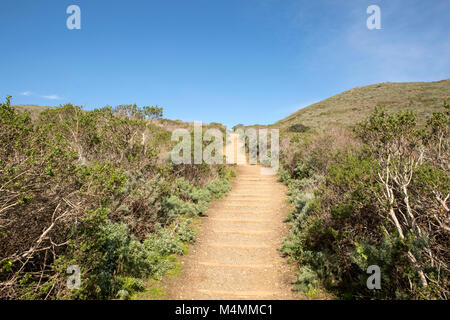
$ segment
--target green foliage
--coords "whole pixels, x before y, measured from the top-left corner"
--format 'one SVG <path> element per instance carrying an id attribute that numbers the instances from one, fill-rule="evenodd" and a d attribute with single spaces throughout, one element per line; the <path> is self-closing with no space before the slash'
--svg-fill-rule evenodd
<path id="1" fill-rule="evenodd" d="M 217 199 L 221 197 L 224 194 L 231 190 L 231 186 L 228 180 L 229 179 L 223 179 L 219 180 L 215 180 L 205 186 L 209 193 L 212 199 Z"/>
<path id="2" fill-rule="evenodd" d="M 307 292 L 317 287 L 319 283 L 319 280 L 317 275 L 312 269 L 307 266 L 305 266 L 300 268 L 298 275 L 296 284 L 295 284 L 294 288 L 299 291 Z"/>
<path id="3" fill-rule="evenodd" d="M 158 106 L 154 107 L 144 106 L 143 109 L 143 113 L 147 118 L 152 119 L 158 119 L 162 117 L 163 115 L 163 108 Z"/>
<path id="4" fill-rule="evenodd" d="M 180 240 L 184 243 L 193 243 L 196 235 L 195 231 L 190 224 L 192 220 L 188 219 L 187 219 L 182 222 L 181 222 L 176 231 L 179 240 Z"/>
<path id="5" fill-rule="evenodd" d="M 444 229 L 446 197 L 449 191 L 448 146 L 449 112 L 446 104 L 446 111 L 432 114 L 425 127 L 418 127 L 416 115 L 410 111 L 402 111 L 392 115 L 381 109 L 376 109 L 372 115 L 354 129 L 360 140 L 357 144 L 336 134 L 334 139 L 348 140 L 342 147 L 330 149 L 328 153 L 324 153 L 323 145 L 333 145 L 328 134 L 323 134 L 290 143 L 298 149 L 281 151 L 283 167 L 279 175 L 280 179 L 288 185 L 290 200 L 295 210 L 288 216 L 292 230 L 280 249 L 300 266 L 296 289 L 306 292 L 323 287 L 342 298 L 373 299 L 446 299 L 448 295 L 448 265 L 446 264 L 448 232 Z M 370 290 L 366 288 L 367 267 L 371 265 L 377 265 L 381 268 L 382 290 Z M 391 212 L 398 213 L 404 237 L 399 235 L 397 226 L 391 220 Z M 404 215 L 409 206 L 417 218 L 411 224 Z M 425 287 L 418 271 L 423 271 L 429 281 Z M 392 202 L 386 196 L 386 189 L 392 190 Z"/>
<path id="6" fill-rule="evenodd" d="M 152 119 L 160 119 L 163 115 L 163 108 L 156 106 L 148 106 L 140 107 L 135 104 L 130 105 L 122 105 L 116 106 L 113 110 L 114 114 L 124 117 L 131 117 L 139 119 L 145 118 Z"/>
<path id="7" fill-rule="evenodd" d="M 195 217 L 206 211 L 211 200 L 219 197 L 230 189 L 229 180 L 233 173 L 227 166 L 187 165 L 174 166 L 161 156 L 172 146 L 170 131 L 144 118 L 156 119 L 162 116 L 162 108 L 122 105 L 115 108 L 107 107 L 90 111 L 69 104 L 42 112 L 32 121 L 28 113 L 19 113 L 11 107 L 9 98 L 0 107 L 0 140 L 2 147 L 0 154 L 0 266 L 0 298 L 30 299 L 103 299 L 114 298 L 127 299 L 135 292 L 143 289 L 143 279 L 150 277 L 158 278 L 172 267 L 172 255 L 184 253 L 186 244 L 194 241 L 195 233 L 187 217 Z M 77 264 L 81 270 L 81 289 L 69 290 L 66 285 L 66 269 Z M 28 259 L 22 259 L 19 254 L 29 254 Z"/>
<path id="8" fill-rule="evenodd" d="M 406 248 L 404 244 L 397 238 L 393 239 L 384 237 L 380 242 L 375 245 L 370 243 L 362 243 L 354 242 L 355 248 L 351 253 L 351 260 L 358 266 L 359 270 L 357 279 L 353 285 L 352 291 L 363 293 L 368 296 L 375 294 L 376 297 L 381 298 L 386 296 L 399 299 L 408 295 L 407 291 L 403 289 L 407 283 L 404 282 L 407 274 L 412 275 L 413 271 L 409 266 L 405 258 Z M 383 285 L 382 292 L 379 293 L 370 291 L 366 287 L 366 283 L 367 277 L 364 273 L 370 265 L 379 265 L 382 277 L 381 281 Z"/>
<path id="9" fill-rule="evenodd" d="M 353 126 L 357 123 L 369 117 L 372 111 L 376 107 L 383 107 L 388 108 L 389 112 L 396 113 L 405 109 L 405 107 L 411 110 L 417 115 L 419 124 L 425 124 L 427 117 L 441 109 L 441 101 L 445 99 L 448 100 L 450 88 L 450 79 L 440 81 L 430 82 L 380 83 L 351 89 L 324 100 L 318 102 L 306 107 L 302 108 L 274 124 L 281 131 L 287 130 L 290 126 L 300 123 L 306 126 L 317 129 L 325 129 L 337 124 L 345 126 Z"/>
<path id="10" fill-rule="evenodd" d="M 166 199 L 163 205 L 168 215 L 174 216 L 177 215 L 184 215 L 188 217 L 193 217 L 203 213 L 208 209 L 208 204 L 211 200 L 220 198 L 220 197 L 231 189 L 228 179 L 217 179 L 201 188 L 192 184 L 184 178 L 178 178 L 175 182 L 175 188 L 172 195 Z"/>
<path id="11" fill-rule="evenodd" d="M 418 167 L 416 173 L 414 182 L 419 186 L 421 190 L 426 192 L 431 193 L 436 190 L 442 194 L 449 194 L 450 190 L 450 175 L 449 171 L 441 168 L 437 168 L 430 163 L 424 163 Z"/>
<path id="12" fill-rule="evenodd" d="M 294 124 L 289 127 L 288 127 L 287 131 L 290 132 L 298 132 L 302 133 L 308 131 L 310 128 L 300 123 L 296 123 L 298 124 Z"/>
<path id="13" fill-rule="evenodd" d="M 1 127 L 0 136 L 0 142 L 2 146 L 2 158 L 0 158 L 3 164 L 6 158 L 3 158 L 10 155 L 17 149 L 23 149 L 25 146 L 25 142 L 32 130 L 31 127 L 31 120 L 28 113 L 19 114 L 14 111 L 10 104 L 11 97 L 7 97 L 5 102 L 0 105 L 0 123 Z"/>

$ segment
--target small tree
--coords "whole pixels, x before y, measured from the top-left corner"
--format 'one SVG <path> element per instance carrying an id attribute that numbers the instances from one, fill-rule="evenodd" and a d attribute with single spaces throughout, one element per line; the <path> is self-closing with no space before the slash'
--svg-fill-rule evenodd
<path id="1" fill-rule="evenodd" d="M 121 116 L 125 116 L 137 118 L 142 118 L 143 116 L 143 112 L 141 108 L 140 108 L 135 104 L 132 104 L 128 105 L 119 105 L 114 108 L 114 111 L 115 115 Z"/>
<path id="2" fill-rule="evenodd" d="M 419 172 L 425 177 L 425 171 L 423 166 L 426 160 L 434 167 L 443 165 L 447 170 L 448 148 L 448 114 L 435 113 L 428 123 L 428 130 L 419 129 L 416 125 L 416 115 L 409 111 L 391 115 L 387 114 L 385 110 L 376 109 L 374 113 L 369 119 L 358 126 L 356 131 L 373 153 L 379 165 L 378 178 L 383 187 L 383 191 L 378 200 L 387 207 L 388 215 L 400 238 L 406 243 L 412 240 L 420 240 L 423 244 L 423 249 L 419 252 L 427 254 L 421 256 L 430 262 L 430 266 L 434 264 L 433 247 L 430 243 L 429 236 L 439 231 L 434 226 L 431 212 L 423 212 L 413 208 L 413 203 L 419 204 L 419 196 L 411 200 L 411 190 L 415 190 L 418 186 L 413 183 Z M 428 286 L 428 280 L 424 271 L 426 266 L 418 258 L 420 254 L 413 254 L 413 250 L 409 249 L 407 253 L 408 259 L 415 268 L 424 287 Z M 437 188 L 432 192 L 448 213 L 446 202 L 448 198 L 448 193 L 444 194 L 446 188 Z M 440 228 L 449 228 L 442 222 Z M 436 171 L 432 169 L 433 177 Z M 422 193 L 426 189 L 421 187 Z M 428 181 L 434 180 L 428 177 Z"/>
<path id="3" fill-rule="evenodd" d="M 150 106 L 144 106 L 143 108 L 143 112 L 144 116 L 150 119 L 160 119 L 163 115 L 163 108 L 161 107 L 155 106 L 148 107 Z"/>

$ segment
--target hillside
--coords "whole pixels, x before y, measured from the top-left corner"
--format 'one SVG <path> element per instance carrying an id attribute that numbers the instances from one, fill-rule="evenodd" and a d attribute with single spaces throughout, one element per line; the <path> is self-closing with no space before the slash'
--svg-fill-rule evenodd
<path id="1" fill-rule="evenodd" d="M 162 118 L 156 119 L 147 119 L 148 122 L 154 125 L 165 128 L 167 130 L 172 131 L 178 128 L 184 128 L 190 130 L 192 130 L 194 123 L 192 122 L 187 122 L 180 120 L 174 120 Z M 60 107 L 52 106 L 26 105 L 14 105 L 12 106 L 17 112 L 21 113 L 28 112 L 32 120 L 37 120 L 42 112 L 51 109 L 56 109 Z M 205 128 L 216 128 L 225 133 L 226 127 L 222 124 L 213 122 L 208 124 L 206 123 L 203 124 Z"/>
<path id="2" fill-rule="evenodd" d="M 21 112 L 29 112 L 30 116 L 33 120 L 36 120 L 39 116 L 40 113 L 46 110 L 51 109 L 55 109 L 56 107 L 47 106 L 31 105 L 16 105 L 12 106 L 16 111 Z"/>
<path id="3" fill-rule="evenodd" d="M 447 299 L 450 295 L 448 281 L 450 272 L 449 265 L 449 189 L 450 129 L 449 80 L 431 83 L 388 83 L 353 89 L 303 109 L 274 125 L 284 130 L 280 136 L 280 166 L 279 177 L 288 187 L 289 200 L 295 209 L 288 217 L 291 230 L 281 249 L 298 267 L 298 276 L 294 288 L 308 295 L 322 290 L 333 293 L 339 299 Z M 364 276 L 377 268 L 380 275 L 379 287 Z M 376 105 L 385 107 L 387 111 L 372 112 Z M 345 127 L 360 122 L 353 129 Z"/>
<path id="4" fill-rule="evenodd" d="M 443 100 L 450 99 L 450 79 L 434 82 L 383 83 L 360 87 L 349 90 L 299 110 L 287 117 L 275 123 L 273 126 L 283 129 L 287 129 L 293 125 L 300 124 L 310 127 L 317 128 L 322 128 L 330 124 L 336 124 L 351 125 L 369 116 L 376 106 L 386 107 L 389 112 L 397 112 L 404 109 L 409 109 L 415 112 L 419 118 L 419 122 L 423 121 L 427 115 L 439 110 L 442 106 Z"/>

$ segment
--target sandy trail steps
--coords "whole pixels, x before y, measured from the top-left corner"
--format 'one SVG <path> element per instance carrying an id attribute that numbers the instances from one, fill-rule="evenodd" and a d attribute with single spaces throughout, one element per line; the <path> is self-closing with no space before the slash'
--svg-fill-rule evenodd
<path id="1" fill-rule="evenodd" d="M 233 188 L 226 197 L 213 203 L 202 219 L 196 242 L 191 248 L 189 254 L 182 258 L 181 274 L 172 280 L 168 286 L 170 299 L 299 299 L 300 297 L 291 290 L 295 274 L 293 269 L 280 254 L 278 250 L 287 231 L 287 226 L 283 222 L 289 209 L 286 203 L 285 187 L 277 181 L 275 176 L 265 176 L 260 174 L 260 166 L 240 165 L 237 169 L 238 174 L 233 183 Z"/>

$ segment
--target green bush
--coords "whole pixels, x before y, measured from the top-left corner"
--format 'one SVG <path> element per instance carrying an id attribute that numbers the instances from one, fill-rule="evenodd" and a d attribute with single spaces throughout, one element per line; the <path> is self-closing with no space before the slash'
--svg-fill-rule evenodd
<path id="1" fill-rule="evenodd" d="M 449 107 L 445 104 L 446 112 L 433 114 L 425 127 L 417 127 L 415 114 L 407 111 L 396 114 L 389 114 L 382 110 L 376 110 L 371 117 L 356 127 L 355 132 L 360 140 L 324 153 L 323 147 L 330 144 L 330 136 L 324 133 L 295 144 L 298 149 L 282 151 L 280 180 L 287 183 L 289 198 L 295 209 L 289 216 L 291 231 L 281 248 L 282 252 L 300 265 L 296 289 L 308 292 L 322 286 L 342 298 L 373 299 L 448 299 L 448 271 L 447 258 L 449 251 L 445 243 L 449 240 L 445 227 L 444 217 L 448 207 L 445 200 L 450 188 L 447 164 L 449 148 L 448 134 L 450 121 Z M 368 290 L 366 284 L 367 276 L 366 271 L 369 265 L 379 265 L 383 281 L 381 290 Z M 398 225 L 393 222 L 392 214 L 398 217 Z"/>
<path id="2" fill-rule="evenodd" d="M 300 124 L 295 124 L 290 126 L 287 130 L 289 132 L 298 132 L 302 133 L 308 131 L 310 128 L 304 125 L 299 123 Z"/>
<path id="3" fill-rule="evenodd" d="M 154 120 L 162 116 L 162 108 L 124 105 L 113 108 L 109 107 L 88 111 L 70 104 L 44 111 L 32 122 L 29 113 L 19 113 L 12 108 L 9 99 L 0 105 L 0 183 L 2 190 L 0 197 L 0 299 L 104 299 L 113 298 L 128 299 L 132 293 L 143 289 L 143 278 L 159 277 L 172 266 L 172 255 L 184 253 L 186 244 L 194 241 L 195 232 L 190 225 L 189 217 L 195 217 L 206 211 L 210 202 L 229 190 L 229 180 L 233 173 L 227 166 L 189 165 L 174 165 L 161 156 L 172 147 L 171 132 L 164 128 L 165 121 Z M 66 285 L 66 269 L 73 264 L 81 268 L 81 289 L 70 291 Z"/>
<path id="4" fill-rule="evenodd" d="M 319 280 L 317 274 L 310 268 L 306 266 L 304 266 L 300 268 L 295 286 L 293 287 L 297 290 L 300 291 L 307 292 L 317 287 L 319 283 Z"/>

